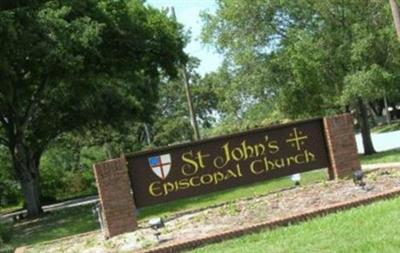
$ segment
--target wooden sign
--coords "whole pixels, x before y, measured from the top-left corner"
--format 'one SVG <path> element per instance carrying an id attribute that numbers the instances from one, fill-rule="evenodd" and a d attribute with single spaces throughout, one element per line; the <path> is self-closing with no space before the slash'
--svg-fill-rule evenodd
<path id="1" fill-rule="evenodd" d="M 329 160 L 326 146 L 322 118 L 304 121 L 258 129 L 199 141 L 187 144 L 183 144 L 127 155 L 128 170 L 133 190 L 136 207 L 148 206 L 187 197 L 196 196 L 256 182 L 321 168 L 329 167 Z"/>

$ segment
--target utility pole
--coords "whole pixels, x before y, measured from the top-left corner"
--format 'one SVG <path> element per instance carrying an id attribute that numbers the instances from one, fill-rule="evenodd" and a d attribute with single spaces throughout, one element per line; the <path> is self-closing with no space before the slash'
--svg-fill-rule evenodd
<path id="1" fill-rule="evenodd" d="M 186 67 L 183 64 L 181 71 L 185 88 L 186 95 L 188 104 L 189 111 L 191 122 L 192 128 L 193 126 L 194 136 L 195 140 L 200 140 L 200 137 L 199 130 L 193 105 L 192 96 L 189 81 L 187 75 Z"/>
<path id="2" fill-rule="evenodd" d="M 384 101 L 385 111 L 386 123 L 389 124 L 391 123 L 390 111 L 389 111 L 387 99 L 386 92 L 385 90 L 384 95 Z"/>
<path id="3" fill-rule="evenodd" d="M 398 38 L 400 41 L 400 18 L 399 9 L 398 5 L 397 0 L 389 0 L 390 2 L 391 9 L 395 27 Z M 385 107 L 386 117 L 387 124 L 390 124 L 391 119 L 387 101 L 386 92 L 384 94 L 384 103 Z"/>
<path id="4" fill-rule="evenodd" d="M 144 125 L 145 137 L 147 144 L 148 145 L 150 146 L 152 144 L 151 141 L 151 137 L 148 125 L 147 123 L 142 124 Z"/>
<path id="5" fill-rule="evenodd" d="M 200 136 L 198 124 L 196 118 L 196 114 L 194 109 L 191 91 L 190 85 L 185 64 L 182 64 L 180 70 L 185 88 L 185 90 L 188 106 L 190 119 L 191 125 L 193 129 L 194 135 L 194 139 L 196 140 L 200 140 Z M 174 7 L 171 7 L 171 13 L 172 17 L 176 22 L 176 18 L 175 11 Z"/>
<path id="6" fill-rule="evenodd" d="M 399 40 L 400 40 L 400 20 L 399 9 L 398 5 L 397 0 L 389 0 L 392 12 L 393 20 L 394 18 L 394 23 L 397 35 Z"/>

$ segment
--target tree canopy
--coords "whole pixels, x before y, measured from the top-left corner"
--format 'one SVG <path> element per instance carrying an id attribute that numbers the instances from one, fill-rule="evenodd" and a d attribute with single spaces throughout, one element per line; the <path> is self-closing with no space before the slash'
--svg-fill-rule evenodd
<path id="1" fill-rule="evenodd" d="M 233 82 L 240 84 L 230 86 L 243 96 L 250 97 L 253 101 L 272 100 L 276 110 L 281 114 L 291 118 L 298 118 L 336 113 L 354 108 L 359 112 L 366 152 L 374 152 L 371 141 L 365 112 L 367 102 L 383 97 L 384 91 L 392 91 L 396 88 L 400 75 L 398 75 L 400 46 L 395 36 L 389 4 L 384 1 L 343 1 L 339 0 L 319 1 L 313 0 L 283 1 L 217 0 L 218 7 L 215 14 L 203 14 L 205 25 L 203 31 L 203 40 L 217 48 L 225 57 Z"/>
<path id="2" fill-rule="evenodd" d="M 17 8 L 11 11 L 0 12 L 0 38 L 1 42 L 0 59 L 0 123 L 1 143 L 8 147 L 12 157 L 14 170 L 21 182 L 30 215 L 36 215 L 40 212 L 39 173 L 39 160 L 49 143 L 62 133 L 85 128 L 93 128 L 103 125 L 119 126 L 123 121 L 147 121 L 157 101 L 157 86 L 161 76 L 175 76 L 177 72 L 176 67 L 187 60 L 182 49 L 185 43 L 179 24 L 167 17 L 166 13 L 144 6 L 142 1 L 71 0 L 73 1 L 51 1 L 28 8 Z"/>
<path id="3" fill-rule="evenodd" d="M 30 7 L 31 7 L 35 5 L 41 4 L 49 0 L 3 0 L 1 1 L 0 2 L 0 11 L 7 10 L 12 10 L 17 8 Z"/>

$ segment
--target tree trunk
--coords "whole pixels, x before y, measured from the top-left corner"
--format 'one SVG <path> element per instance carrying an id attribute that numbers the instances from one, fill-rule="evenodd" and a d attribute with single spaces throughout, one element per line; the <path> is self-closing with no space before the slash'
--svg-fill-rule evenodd
<path id="1" fill-rule="evenodd" d="M 36 217 L 40 215 L 43 211 L 41 205 L 40 196 L 39 183 L 39 179 L 37 175 L 32 175 L 32 176 L 24 178 L 21 182 L 22 189 L 24 197 L 25 198 L 28 217 Z"/>
<path id="2" fill-rule="evenodd" d="M 393 19 L 397 35 L 398 35 L 398 39 L 400 40 L 400 17 L 399 10 L 397 2 L 397 0 L 389 0 L 391 8 Z"/>
<path id="3" fill-rule="evenodd" d="M 41 205 L 40 196 L 41 198 L 40 189 L 40 181 L 39 168 L 40 154 L 30 152 L 29 149 L 22 144 L 17 144 L 14 149 L 12 153 L 13 157 L 13 164 L 14 168 L 17 173 L 21 183 L 22 191 L 26 204 L 27 211 L 28 217 L 36 217 L 40 215 L 43 211 Z"/>
<path id="4" fill-rule="evenodd" d="M 111 159 L 115 158 L 113 154 L 114 154 L 113 149 L 110 143 L 107 142 L 103 144 L 103 146 L 107 156 L 107 159 L 111 160 Z"/>
<path id="5" fill-rule="evenodd" d="M 359 120 L 362 138 L 364 150 L 364 154 L 368 155 L 371 154 L 376 153 L 376 152 L 373 146 L 370 129 L 368 121 L 368 115 L 366 106 L 361 98 L 357 99 L 359 114 Z"/>
<path id="6" fill-rule="evenodd" d="M 365 104 L 367 111 L 367 116 L 369 111 L 371 116 L 370 120 L 371 119 L 373 123 L 373 125 L 377 125 L 379 121 L 377 114 L 376 115 L 373 107 L 373 105 L 372 107 L 370 103 L 366 103 L 368 104 Z"/>
<path id="7" fill-rule="evenodd" d="M 151 146 L 149 145 L 153 144 L 151 142 L 151 137 L 148 125 L 147 123 L 144 123 L 145 138 L 146 138 L 147 145 Z"/>
<path id="8" fill-rule="evenodd" d="M 388 108 L 389 108 L 387 100 L 386 92 L 385 90 L 384 97 L 384 101 L 385 113 L 386 123 L 389 124 L 391 123 L 391 119 L 390 112 Z"/>

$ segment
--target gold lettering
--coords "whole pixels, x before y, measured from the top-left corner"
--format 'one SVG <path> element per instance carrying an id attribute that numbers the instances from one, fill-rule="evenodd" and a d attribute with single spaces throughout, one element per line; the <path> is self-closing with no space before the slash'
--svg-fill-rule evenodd
<path id="1" fill-rule="evenodd" d="M 179 183 L 179 189 L 185 189 L 190 188 L 190 184 L 188 180 L 188 179 L 185 178 L 185 179 L 180 180 Z"/>
<path id="2" fill-rule="evenodd" d="M 242 150 L 241 149 L 237 147 L 238 148 L 233 149 L 232 154 L 232 158 L 236 161 L 242 160 L 244 158 L 244 154 Z"/>
<path id="3" fill-rule="evenodd" d="M 220 172 L 216 172 L 218 173 L 214 173 L 214 183 L 217 184 L 222 181 L 224 180 L 224 174 Z"/>
<path id="4" fill-rule="evenodd" d="M 237 176 L 233 171 L 229 169 L 228 171 L 227 169 L 224 180 L 227 180 L 232 177 L 237 178 Z"/>
<path id="5" fill-rule="evenodd" d="M 273 170 L 275 169 L 275 165 L 274 163 L 270 161 L 265 157 L 263 160 L 264 160 L 264 163 L 266 171 Z"/>
<path id="6" fill-rule="evenodd" d="M 213 182 L 213 178 L 211 174 L 205 174 L 200 177 L 200 182 L 203 184 L 209 184 Z M 207 177 L 208 179 L 210 180 L 206 181 Z"/>
<path id="7" fill-rule="evenodd" d="M 189 182 L 191 187 L 195 187 L 200 186 L 200 182 L 197 184 L 196 185 L 193 181 L 195 180 L 193 179 L 199 179 L 199 177 L 197 176 L 195 177 L 193 177 L 189 179 Z"/>
<path id="8" fill-rule="evenodd" d="M 295 162 L 298 164 L 302 164 L 305 163 L 304 156 L 304 154 L 299 154 L 294 157 L 295 158 Z M 301 157 L 301 161 L 300 159 Z"/>
<path id="9" fill-rule="evenodd" d="M 253 157 L 254 155 L 254 148 L 251 146 L 246 144 L 246 140 L 244 140 L 241 144 L 243 151 L 243 157 L 244 155 L 243 159 L 246 160 L 250 157 Z"/>
<path id="10" fill-rule="evenodd" d="M 294 156 L 291 156 L 286 159 L 287 165 L 288 166 L 292 164 L 292 160 L 294 163 L 298 163 L 296 161 L 296 157 L 298 156 L 292 157 Z"/>
<path id="11" fill-rule="evenodd" d="M 306 159 L 306 163 L 310 162 L 311 161 L 316 161 L 315 155 L 307 150 L 304 151 Z"/>
<path id="12" fill-rule="evenodd" d="M 191 151 L 189 152 L 183 153 L 181 159 L 187 164 L 185 164 L 181 167 L 181 171 L 183 175 L 187 176 L 191 176 L 197 173 L 199 168 L 198 164 L 197 163 L 193 158 L 193 152 Z"/>
<path id="13" fill-rule="evenodd" d="M 262 173 L 263 173 L 263 169 L 259 170 L 256 170 L 255 164 L 256 165 L 257 163 L 261 163 L 263 161 L 261 160 L 255 160 L 251 162 L 250 166 L 250 170 L 253 174 L 258 175 Z"/>
<path id="14" fill-rule="evenodd" d="M 222 168 L 226 166 L 231 159 L 230 157 L 229 148 L 229 143 L 227 143 L 223 146 L 223 150 L 225 155 L 224 157 L 220 156 L 216 157 L 213 162 L 214 166 L 218 168 Z"/>
<path id="15" fill-rule="evenodd" d="M 175 189 L 174 184 L 170 183 L 171 182 L 167 182 L 163 184 L 164 194 L 165 196 L 169 194 L 169 192 L 173 192 Z"/>
<path id="16" fill-rule="evenodd" d="M 264 145 L 260 143 L 261 144 L 256 144 L 255 147 L 255 156 L 258 157 L 262 155 L 264 155 L 265 150 L 265 146 Z"/>
<path id="17" fill-rule="evenodd" d="M 285 165 L 284 159 L 282 158 L 280 159 L 276 159 L 275 162 L 275 166 L 278 168 L 283 168 Z"/>
<path id="18" fill-rule="evenodd" d="M 269 153 L 271 154 L 275 154 L 275 153 L 279 152 L 279 148 L 278 143 L 277 141 L 269 141 L 268 144 Z"/>
<path id="19" fill-rule="evenodd" d="M 198 151 L 197 154 L 198 159 L 200 167 L 203 168 L 205 168 L 204 162 L 204 158 L 208 157 L 211 155 L 207 154 L 202 155 L 201 151 Z"/>
<path id="20" fill-rule="evenodd" d="M 149 192 L 152 196 L 157 197 L 161 196 L 162 194 L 162 192 L 159 192 L 158 194 L 154 191 L 157 190 L 161 190 L 160 185 L 162 183 L 158 182 L 154 182 L 150 184 L 149 188 Z"/>
<path id="21" fill-rule="evenodd" d="M 243 176 L 241 170 L 240 164 L 237 164 L 236 166 L 237 170 L 237 174 L 240 178 L 241 177 Z"/>

